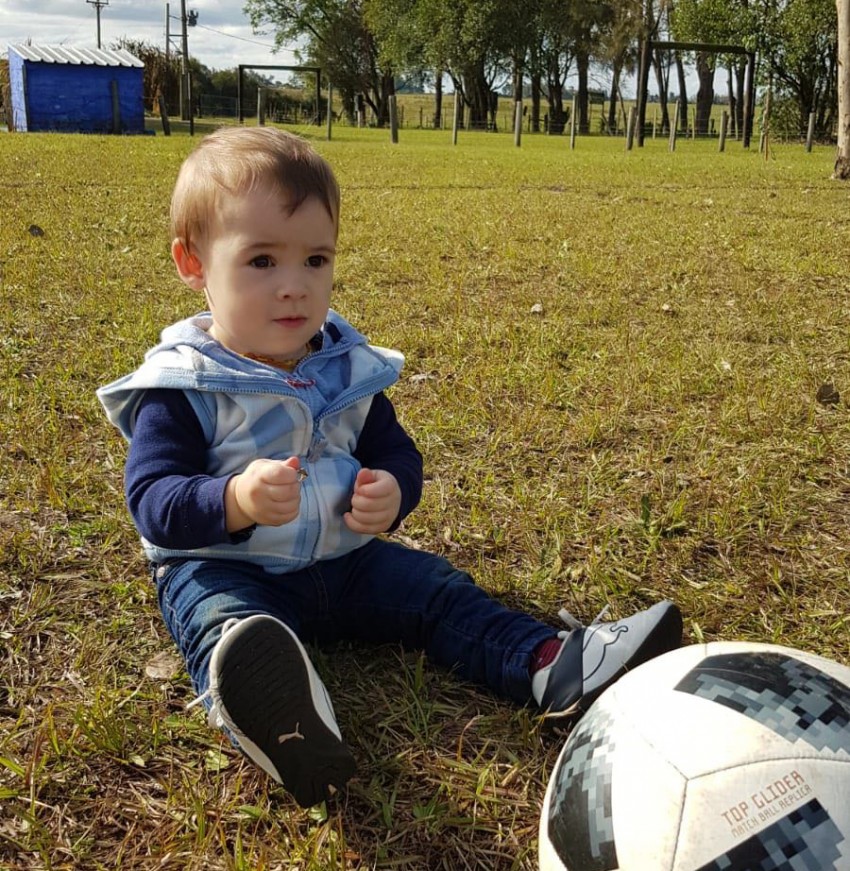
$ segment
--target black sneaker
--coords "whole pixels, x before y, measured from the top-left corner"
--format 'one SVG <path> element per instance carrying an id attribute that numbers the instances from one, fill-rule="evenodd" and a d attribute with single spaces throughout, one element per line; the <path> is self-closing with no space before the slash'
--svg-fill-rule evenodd
<path id="1" fill-rule="evenodd" d="M 350 751 L 342 740 L 329 696 L 297 636 L 281 621 L 266 615 L 228 620 L 212 653 L 209 669 L 209 689 L 197 702 L 209 695 L 213 703 L 208 716 L 210 724 L 229 731 L 244 754 L 285 787 L 302 807 L 310 807 L 325 800 L 330 793 L 329 786 L 341 790 L 355 772 L 356 766 Z"/>
<path id="2" fill-rule="evenodd" d="M 535 673 L 532 678 L 532 696 L 548 718 L 566 717 L 585 711 L 599 695 L 627 671 L 652 658 L 679 647 L 682 639 L 682 618 L 678 607 L 670 601 L 663 601 L 626 619 L 609 623 L 598 622 L 606 609 L 588 626 L 584 626 L 564 610 L 559 614 L 570 630 L 559 634 L 563 639 L 561 649 L 553 662 Z"/>

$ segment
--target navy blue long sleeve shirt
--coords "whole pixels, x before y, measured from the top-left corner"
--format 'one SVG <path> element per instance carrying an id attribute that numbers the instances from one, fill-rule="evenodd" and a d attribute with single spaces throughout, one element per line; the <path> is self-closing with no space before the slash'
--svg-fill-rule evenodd
<path id="1" fill-rule="evenodd" d="M 144 538 L 160 547 L 174 549 L 194 549 L 215 544 L 242 541 L 249 532 L 227 533 L 223 493 L 230 476 L 214 477 L 205 472 L 207 446 L 202 427 L 188 399 L 180 390 L 150 389 L 139 406 L 125 470 L 125 491 L 128 507 L 137 529 Z M 395 477 L 401 490 L 401 507 L 393 529 L 415 508 L 421 497 L 423 477 L 422 458 L 413 441 L 398 421 L 391 401 L 382 392 L 375 395 L 353 456 L 363 467 L 388 471 Z"/>

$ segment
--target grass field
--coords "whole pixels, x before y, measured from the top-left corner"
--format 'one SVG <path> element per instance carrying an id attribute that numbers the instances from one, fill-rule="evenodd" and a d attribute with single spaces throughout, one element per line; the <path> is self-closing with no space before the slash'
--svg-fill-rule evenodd
<path id="1" fill-rule="evenodd" d="M 850 188 L 829 180 L 833 150 L 777 146 L 768 160 L 733 143 L 723 155 L 710 143 L 683 143 L 672 155 L 662 140 L 625 154 L 622 140 L 581 140 L 573 152 L 564 138 L 526 137 L 518 150 L 509 136 L 465 134 L 453 149 L 448 134 L 407 131 L 394 148 L 386 131 L 341 129 L 317 145 L 338 171 L 344 194 L 335 306 L 377 343 L 402 349 L 408 364 L 392 397 L 426 458 L 424 502 L 397 535 L 447 555 L 510 604 L 552 620 L 561 605 L 588 621 L 609 601 L 615 617 L 671 596 L 685 613 L 687 640 L 746 639 L 789 644 L 850 663 L 848 524 L 850 520 L 850 268 Z M 0 755 L 0 867 L 12 869 L 533 869 L 537 821 L 545 784 L 563 737 L 542 727 L 532 710 L 517 710 L 396 649 L 338 649 L 316 653 L 344 733 L 359 763 L 359 778 L 325 812 L 303 812 L 184 706 L 193 694 L 163 627 L 122 494 L 123 443 L 99 411 L 94 388 L 134 367 L 164 325 L 199 308 L 169 265 L 166 217 L 170 188 L 190 138 L 9 135 L 0 138 Z"/>

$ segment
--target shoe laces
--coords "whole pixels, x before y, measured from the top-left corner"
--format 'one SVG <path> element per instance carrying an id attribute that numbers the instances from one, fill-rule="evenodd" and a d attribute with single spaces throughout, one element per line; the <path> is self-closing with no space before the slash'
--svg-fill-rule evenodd
<path id="1" fill-rule="evenodd" d="M 208 699 L 212 699 L 212 705 L 208 711 L 207 718 L 209 725 L 214 728 L 221 728 L 225 726 L 232 731 L 238 733 L 238 729 L 224 717 L 218 699 L 217 687 L 210 685 L 204 692 L 186 704 L 185 708 L 186 712 L 201 704 Z M 223 624 L 219 641 L 240 622 L 240 618 L 228 618 Z"/>
<path id="2" fill-rule="evenodd" d="M 562 622 L 566 625 L 567 629 L 558 633 L 558 638 L 565 639 L 571 632 L 585 627 L 585 625 L 567 610 L 563 608 L 559 610 L 558 615 Z M 593 626 L 602 622 L 602 618 L 607 614 L 610 609 L 610 604 L 606 604 L 588 625 Z"/>

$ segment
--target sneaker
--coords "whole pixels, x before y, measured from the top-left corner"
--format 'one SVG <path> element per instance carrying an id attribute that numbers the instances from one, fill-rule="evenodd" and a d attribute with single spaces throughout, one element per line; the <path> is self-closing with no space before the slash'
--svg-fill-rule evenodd
<path id="1" fill-rule="evenodd" d="M 570 629 L 559 634 L 563 641 L 560 651 L 552 663 L 534 673 L 532 679 L 532 696 L 548 718 L 567 717 L 586 710 L 599 695 L 627 671 L 650 659 L 681 646 L 682 618 L 678 607 L 670 601 L 663 601 L 626 619 L 609 623 L 599 622 L 607 608 L 586 628 L 567 612 L 562 610 L 559 615 Z"/>
<path id="2" fill-rule="evenodd" d="M 356 766 L 350 751 L 342 740 L 329 696 L 298 638 L 284 623 L 270 616 L 257 615 L 227 621 L 212 654 L 209 669 L 209 689 L 193 705 L 208 697 L 213 701 L 208 717 L 210 724 L 227 730 L 243 753 L 289 791 L 303 808 L 310 807 L 327 799 L 331 787 L 341 789 L 355 772 Z"/>

